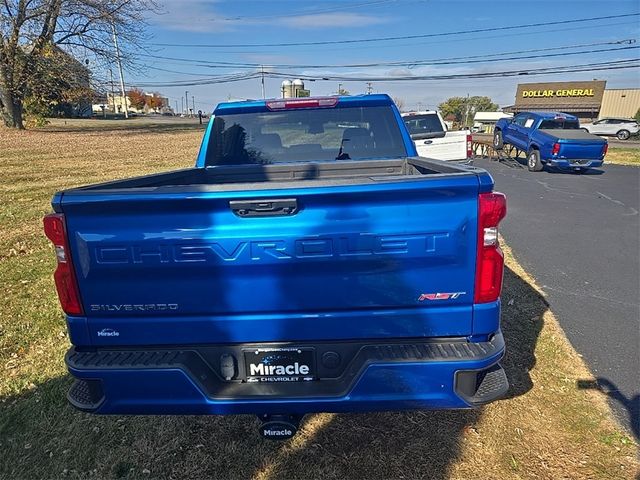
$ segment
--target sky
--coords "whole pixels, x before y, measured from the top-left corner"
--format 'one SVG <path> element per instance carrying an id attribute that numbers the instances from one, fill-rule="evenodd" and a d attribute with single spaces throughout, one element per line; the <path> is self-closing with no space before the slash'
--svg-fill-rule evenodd
<path id="1" fill-rule="evenodd" d="M 607 88 L 640 87 L 640 69 L 580 72 L 503 78 L 388 81 L 393 78 L 432 75 L 445 75 L 559 67 L 640 58 L 640 0 L 634 0 L 496 0 L 314 0 L 157 0 L 162 13 L 150 16 L 144 48 L 135 53 L 140 67 L 125 72 L 127 86 L 138 85 L 148 91 L 159 91 L 170 98 L 172 107 L 179 105 L 187 90 L 190 105 L 194 96 L 196 110 L 211 111 L 217 103 L 231 99 L 262 98 L 260 77 L 229 83 L 173 87 L 164 84 L 176 82 L 200 83 L 215 77 L 256 73 L 262 68 L 267 72 L 291 73 L 290 79 L 303 74 L 318 80 L 304 82 L 313 95 L 335 94 L 340 84 L 352 94 L 365 93 L 367 82 L 322 80 L 325 76 L 376 77 L 371 86 L 372 92 L 387 93 L 402 100 L 406 109 L 433 108 L 450 96 L 486 95 L 502 106 L 513 105 L 517 83 L 525 82 L 607 79 Z M 460 58 L 468 63 L 472 56 L 475 63 L 458 64 L 381 65 L 364 68 L 339 68 L 335 66 Z M 283 78 L 265 78 L 266 98 L 278 96 Z M 549 25 L 554 22 L 624 14 L 619 18 Z M 519 26 L 526 24 L 543 24 L 538 26 L 472 33 L 453 33 L 474 30 Z M 434 35 L 421 38 L 379 41 L 375 39 L 414 35 Z M 626 48 L 626 50 L 571 54 L 575 52 Z M 242 63 L 246 65 L 221 67 L 214 62 Z M 299 45 L 304 42 L 337 42 L 327 45 Z M 514 56 L 532 56 L 536 58 L 506 60 Z M 638 40 L 636 44 L 616 43 L 624 40 Z M 327 65 L 318 70 L 309 65 Z M 351 42 L 362 39 L 374 39 L 366 42 Z M 282 43 L 294 45 L 261 46 Z"/>

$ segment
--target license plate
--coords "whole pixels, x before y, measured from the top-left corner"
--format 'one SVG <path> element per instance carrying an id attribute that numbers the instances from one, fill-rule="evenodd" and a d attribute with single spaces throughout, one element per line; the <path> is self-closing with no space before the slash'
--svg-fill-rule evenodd
<path id="1" fill-rule="evenodd" d="M 258 348 L 244 351 L 246 375 L 248 382 L 291 382 L 315 380 L 315 357 L 314 350 L 310 348 L 282 347 L 284 348 Z"/>

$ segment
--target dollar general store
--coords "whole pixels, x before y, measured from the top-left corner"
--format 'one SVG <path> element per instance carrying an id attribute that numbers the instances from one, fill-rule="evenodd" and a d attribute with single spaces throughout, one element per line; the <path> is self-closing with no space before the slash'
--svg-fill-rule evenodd
<path id="1" fill-rule="evenodd" d="M 523 111 L 555 111 L 567 113 L 577 116 L 583 122 L 610 117 L 633 118 L 640 108 L 640 88 L 622 89 L 606 89 L 606 81 L 593 80 L 593 81 L 557 82 L 529 83 L 519 84 L 516 93 L 515 104 L 504 108 L 503 111 L 510 113 L 517 113 Z"/>

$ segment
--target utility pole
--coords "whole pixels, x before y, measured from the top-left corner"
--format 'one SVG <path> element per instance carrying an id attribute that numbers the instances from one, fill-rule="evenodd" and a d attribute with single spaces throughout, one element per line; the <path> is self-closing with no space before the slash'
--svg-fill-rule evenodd
<path id="1" fill-rule="evenodd" d="M 175 103 L 176 107 L 175 111 L 176 115 L 178 111 L 178 103 L 176 99 Z"/>
<path id="2" fill-rule="evenodd" d="M 465 107 L 465 114 L 464 125 L 462 125 L 466 128 L 468 125 L 469 106 L 469 93 L 468 93 L 466 98 Z"/>
<path id="3" fill-rule="evenodd" d="M 367 82 L 367 95 L 371 94 L 372 92 L 372 84 L 371 82 Z"/>
<path id="4" fill-rule="evenodd" d="M 181 111 L 180 109 L 181 114 L 184 114 L 184 98 L 181 97 Z"/>
<path id="5" fill-rule="evenodd" d="M 265 96 L 265 92 L 264 73 L 264 67 L 265 66 L 261 65 L 261 85 L 262 97 L 263 99 L 266 98 Z"/>
<path id="6" fill-rule="evenodd" d="M 339 83 L 338 86 L 338 95 L 341 95 L 342 89 L 342 83 Z"/>
<path id="7" fill-rule="evenodd" d="M 188 91 L 185 91 L 185 115 L 188 115 L 189 106 L 188 97 Z"/>
<path id="8" fill-rule="evenodd" d="M 121 92 L 123 98 L 124 106 L 124 114 L 126 119 L 129 119 L 127 101 L 125 87 L 123 70 L 121 61 L 119 48 L 116 28 L 114 22 L 111 23 L 114 44 L 116 56 L 116 60 L 119 71 Z M 114 110 L 115 108 L 115 102 L 114 104 Z"/>
<path id="9" fill-rule="evenodd" d="M 113 111 L 114 115 L 116 113 L 115 98 L 115 93 L 113 76 L 112 69 L 109 69 L 110 79 L 111 90 L 112 96 L 112 103 Z"/>
<path id="10" fill-rule="evenodd" d="M 195 96 L 192 95 L 192 114 L 195 114 Z"/>

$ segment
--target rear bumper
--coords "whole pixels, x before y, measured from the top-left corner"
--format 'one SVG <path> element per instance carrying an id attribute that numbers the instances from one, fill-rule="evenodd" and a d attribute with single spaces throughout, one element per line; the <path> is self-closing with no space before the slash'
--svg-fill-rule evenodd
<path id="1" fill-rule="evenodd" d="M 564 168 L 596 168 L 602 166 L 605 161 L 601 159 L 599 160 L 577 159 L 548 159 L 546 163 L 557 167 Z"/>
<path id="2" fill-rule="evenodd" d="M 358 412 L 417 409 L 467 408 L 496 400 L 506 393 L 508 385 L 504 371 L 498 363 L 504 354 L 504 341 L 500 332 L 488 342 L 470 343 L 462 340 L 433 342 L 420 340 L 369 344 L 348 344 L 353 350 L 338 374 L 310 382 L 280 383 L 247 383 L 239 379 L 224 381 L 214 360 L 226 346 L 215 347 L 151 350 L 106 350 L 81 352 L 72 347 L 65 359 L 70 373 L 77 379 L 68 395 L 70 402 L 79 409 L 101 414 L 276 414 L 280 413 L 301 414 L 316 412 Z"/>

